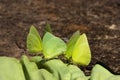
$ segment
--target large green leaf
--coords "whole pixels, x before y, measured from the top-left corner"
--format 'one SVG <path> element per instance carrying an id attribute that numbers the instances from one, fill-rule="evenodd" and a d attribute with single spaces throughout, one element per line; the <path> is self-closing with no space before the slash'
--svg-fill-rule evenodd
<path id="1" fill-rule="evenodd" d="M 88 80 L 84 73 L 82 73 L 84 72 L 80 70 L 77 66 L 73 65 L 69 65 L 68 68 L 71 74 L 71 79 L 69 80 Z"/>
<path id="2" fill-rule="evenodd" d="M 98 64 L 96 64 L 92 70 L 92 74 L 91 75 L 90 80 L 119 80 L 120 79 L 120 75 L 116 75 L 112 74 L 112 73 L 102 66 Z"/>
<path id="3" fill-rule="evenodd" d="M 28 51 L 34 53 L 38 53 L 42 51 L 42 43 L 41 38 L 38 32 L 34 26 L 31 26 L 29 33 L 27 37 L 27 47 Z"/>
<path id="4" fill-rule="evenodd" d="M 22 63 L 24 67 L 23 68 L 26 78 L 26 80 L 57 80 L 56 77 L 54 77 L 51 73 L 44 69 L 38 69 L 38 66 L 36 64 L 36 60 L 37 62 L 41 60 L 40 57 L 34 57 L 32 60 L 32 62 L 29 61 L 28 57 L 24 55 L 23 57 L 22 55 Z M 34 61 L 35 61 L 35 62 L 34 63 Z"/>
<path id="5" fill-rule="evenodd" d="M 14 58 L 4 57 L 0 57 L 0 80 L 25 80 L 24 74 L 22 68 L 21 64 L 20 64 L 19 60 L 18 60 Z"/>
<path id="6" fill-rule="evenodd" d="M 66 64 L 65 65 L 62 61 L 54 59 L 55 60 L 51 60 L 46 62 L 42 64 L 44 68 L 54 75 L 57 79 L 58 80 L 70 80 L 70 75 L 69 70 Z"/>
<path id="7" fill-rule="evenodd" d="M 81 34 L 83 35 L 80 35 L 76 43 L 75 44 L 72 55 L 72 58 L 73 62 L 84 66 L 84 65 L 88 65 L 90 63 L 91 59 L 91 53 L 87 39 L 87 38 L 85 34 Z"/>
<path id="8" fill-rule="evenodd" d="M 72 36 L 68 42 L 67 45 L 67 49 L 65 53 L 65 56 L 69 59 L 71 56 L 72 58 L 72 54 L 73 52 L 74 46 L 80 35 L 80 32 L 78 31 L 76 31 Z"/>
<path id="9" fill-rule="evenodd" d="M 47 58 L 52 58 L 57 56 L 58 55 L 63 54 L 66 50 L 66 45 L 64 41 L 57 37 L 56 37 L 50 33 L 48 32 L 47 31 L 43 38 L 43 53 L 46 59 Z"/>
<path id="10" fill-rule="evenodd" d="M 96 64 L 92 70 L 92 72 L 90 80 L 115 80 L 113 79 L 107 79 L 110 77 L 114 75 L 102 66 L 98 64 Z"/>
<path id="11" fill-rule="evenodd" d="M 23 64 L 23 69 L 27 80 L 40 80 L 38 75 L 35 76 L 34 74 L 38 71 L 38 68 L 35 62 L 30 62 L 27 56 L 23 55 L 21 60 L 22 66 Z"/>

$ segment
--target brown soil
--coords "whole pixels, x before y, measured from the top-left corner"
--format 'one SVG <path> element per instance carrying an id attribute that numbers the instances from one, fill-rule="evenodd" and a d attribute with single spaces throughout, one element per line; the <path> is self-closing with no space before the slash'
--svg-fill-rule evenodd
<path id="1" fill-rule="evenodd" d="M 27 54 L 26 49 L 25 42 L 26 44 L 26 37 L 28 33 L 29 29 L 31 25 L 35 25 L 39 31 L 42 36 L 44 26 L 46 22 L 50 23 L 52 25 L 52 29 L 55 35 L 56 35 L 63 38 L 64 39 L 68 38 L 77 30 L 81 30 L 79 31 L 84 32 L 87 34 L 92 54 L 92 60 L 89 66 L 85 68 L 86 73 L 90 71 L 92 67 L 97 63 L 95 62 L 101 62 L 107 65 L 112 71 L 116 73 L 120 73 L 120 22 L 120 0 L 21 0 L 0 0 L 0 56 L 7 56 L 19 58 L 22 54 Z"/>

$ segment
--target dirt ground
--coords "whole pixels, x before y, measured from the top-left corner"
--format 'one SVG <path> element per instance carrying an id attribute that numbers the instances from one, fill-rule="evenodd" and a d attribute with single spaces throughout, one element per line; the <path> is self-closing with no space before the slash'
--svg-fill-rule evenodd
<path id="1" fill-rule="evenodd" d="M 91 50 L 92 54 L 92 60 L 89 66 L 85 68 L 85 70 L 86 74 L 90 72 L 91 68 L 97 63 L 95 62 L 101 62 L 106 65 L 115 73 L 120 74 L 120 0 L 0 0 L 0 56 L 7 56 L 19 58 L 20 56 L 24 54 L 28 54 L 26 50 L 26 37 L 28 33 L 29 29 L 31 25 L 35 25 L 39 31 L 42 36 L 44 26 L 46 22 L 50 23 L 52 27 L 52 29 L 55 35 L 60 37 L 64 39 L 69 39 L 69 38 L 75 31 L 80 30 L 81 32 L 85 32 L 87 35 Z"/>

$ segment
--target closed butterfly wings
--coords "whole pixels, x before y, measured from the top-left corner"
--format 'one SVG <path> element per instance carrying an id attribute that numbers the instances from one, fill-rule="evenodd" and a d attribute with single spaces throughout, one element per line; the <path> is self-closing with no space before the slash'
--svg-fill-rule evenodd
<path id="1" fill-rule="evenodd" d="M 47 58 L 51 58 L 59 55 L 64 53 L 66 50 L 66 45 L 64 41 L 57 37 L 48 32 L 44 35 L 43 40 L 43 53 L 46 59 Z"/>
<path id="2" fill-rule="evenodd" d="M 34 26 L 31 26 L 29 33 L 27 37 L 27 48 L 29 52 L 36 53 L 42 52 L 42 43 L 41 38 L 38 32 Z"/>
<path id="3" fill-rule="evenodd" d="M 37 54 L 35 53 L 39 53 L 42 52 L 44 56 L 44 57 L 48 59 L 48 58 L 52 58 L 64 53 L 66 50 L 66 46 L 65 42 L 61 39 L 53 35 L 49 32 L 46 32 L 43 38 L 43 40 L 41 40 L 41 38 L 38 32 L 34 26 L 31 26 L 29 33 L 27 37 L 27 48 L 29 52 Z"/>
<path id="4" fill-rule="evenodd" d="M 87 39 L 86 34 L 80 34 L 80 32 L 78 31 L 74 33 L 70 39 L 67 44 L 67 49 L 66 53 L 65 53 L 67 58 L 72 60 L 73 62 L 77 64 L 82 65 L 84 66 L 89 64 L 91 59 L 91 54 L 89 46 Z"/>
<path id="5" fill-rule="evenodd" d="M 28 51 L 34 53 L 38 53 L 42 52 L 44 56 L 44 58 L 48 59 L 57 57 L 58 55 L 65 54 L 66 58 L 70 59 L 72 62 L 80 65 L 88 65 L 90 62 L 91 58 L 91 54 L 89 46 L 87 39 L 86 34 L 80 34 L 79 31 L 75 32 L 68 42 L 66 47 L 66 43 L 63 40 L 58 37 L 55 36 L 49 32 L 46 32 L 45 35 L 44 34 L 42 41 L 40 36 L 39 34 L 33 25 L 30 29 L 29 33 L 27 37 L 27 47 Z"/>

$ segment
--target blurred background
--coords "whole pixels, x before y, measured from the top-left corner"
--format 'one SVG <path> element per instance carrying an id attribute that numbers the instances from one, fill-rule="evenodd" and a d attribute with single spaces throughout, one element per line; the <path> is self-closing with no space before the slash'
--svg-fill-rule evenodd
<path id="1" fill-rule="evenodd" d="M 90 46 L 92 54 L 92 60 L 89 66 L 88 65 L 85 69 L 86 74 L 87 72 L 89 73 L 91 69 L 96 63 L 97 62 L 101 62 L 106 65 L 115 73 L 120 73 L 120 22 L 120 0 L 0 0 L 0 56 L 7 56 L 19 58 L 20 56 L 24 54 L 28 54 L 26 50 L 26 37 L 28 33 L 30 26 L 33 25 L 37 28 L 41 35 L 42 37 L 44 27 L 45 27 L 46 22 L 50 24 L 52 28 L 52 30 L 55 35 L 64 39 L 69 39 L 69 38 L 74 32 L 78 30 L 83 33 L 83 32 L 87 34 L 88 39 Z"/>

